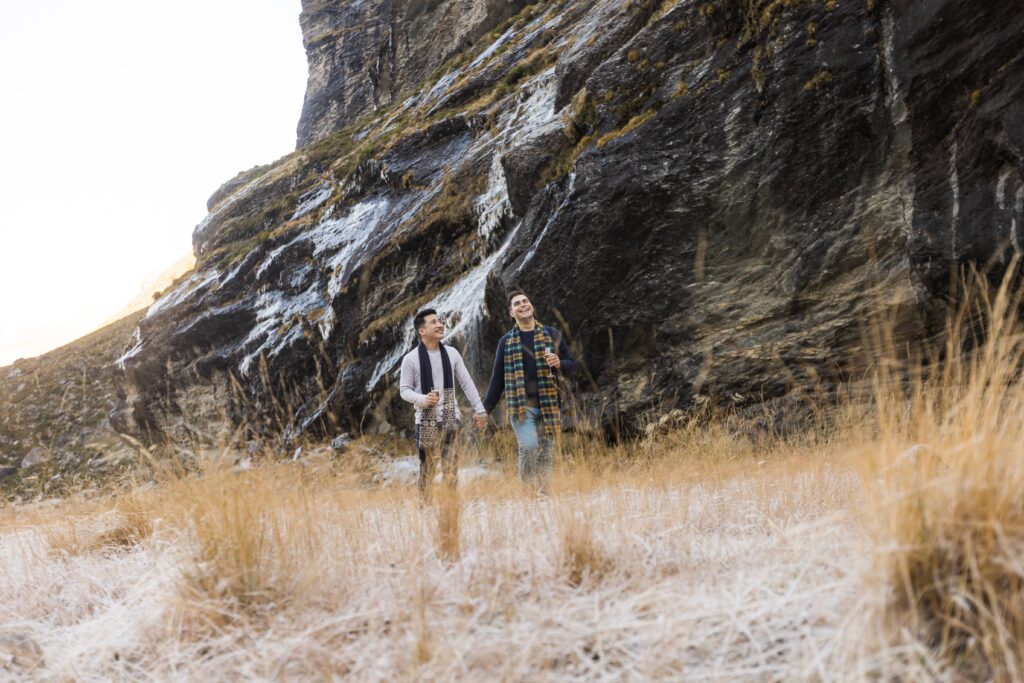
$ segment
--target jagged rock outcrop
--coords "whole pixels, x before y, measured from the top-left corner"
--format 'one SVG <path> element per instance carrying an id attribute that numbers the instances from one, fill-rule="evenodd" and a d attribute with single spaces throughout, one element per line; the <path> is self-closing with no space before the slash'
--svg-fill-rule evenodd
<path id="1" fill-rule="evenodd" d="M 404 97 L 449 58 L 470 47 L 480 36 L 515 14 L 526 4 L 526 0 L 362 0 L 356 3 L 337 0 L 303 0 L 300 20 L 309 67 L 306 96 L 298 127 L 298 148 L 313 143 L 363 115 L 389 106 Z"/>
<path id="2" fill-rule="evenodd" d="M 194 236 L 199 263 L 193 275 L 160 299 L 139 324 L 137 339 L 120 362 L 124 399 L 114 423 L 150 438 L 197 439 L 205 423 L 295 435 L 404 425 L 394 380 L 401 355 L 411 346 L 410 316 L 428 303 L 448 315 L 455 340 L 483 380 L 495 341 L 508 324 L 503 295 L 513 283 L 526 286 L 543 317 L 564 326 L 586 366 L 577 397 L 606 421 L 668 404 L 686 407 L 698 393 L 747 406 L 813 387 L 828 392 L 847 377 L 860 349 L 860 325 L 872 314 L 885 311 L 904 340 L 926 335 L 947 294 L 950 273 L 965 262 L 1004 264 L 1020 249 L 1024 204 L 1024 74 L 1024 12 L 1014 2 L 786 0 L 678 1 L 567 0 L 529 5 L 512 23 L 463 46 L 494 18 L 498 3 L 383 3 L 306 2 L 303 22 L 312 70 L 299 142 L 315 141 L 221 194 Z M 401 57 L 384 55 L 388 76 L 366 72 L 387 35 L 404 36 Z M 453 37 L 448 19 L 463 6 L 469 18 Z M 412 39 L 447 34 L 451 50 Z"/>

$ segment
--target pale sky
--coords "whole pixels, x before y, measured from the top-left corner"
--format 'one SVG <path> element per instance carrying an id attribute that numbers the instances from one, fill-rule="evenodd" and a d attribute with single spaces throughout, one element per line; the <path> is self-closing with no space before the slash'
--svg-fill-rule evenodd
<path id="1" fill-rule="evenodd" d="M 133 299 L 146 279 L 166 269 L 191 249 L 191 231 L 204 216 L 206 198 L 238 171 L 272 161 L 293 150 L 306 79 L 306 65 L 298 19 L 301 0 L 178 0 L 169 3 L 140 0 L 50 0 L 46 2 L 5 2 L 0 10 L 0 367 L 20 357 L 38 354 L 86 334 Z"/>

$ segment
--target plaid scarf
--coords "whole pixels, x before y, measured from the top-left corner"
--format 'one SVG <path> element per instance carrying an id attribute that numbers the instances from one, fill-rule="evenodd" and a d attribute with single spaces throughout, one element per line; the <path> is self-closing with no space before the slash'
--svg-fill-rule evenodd
<path id="1" fill-rule="evenodd" d="M 560 429 L 560 423 L 557 388 L 554 373 L 543 360 L 546 349 L 554 350 L 554 342 L 541 322 L 535 322 L 533 355 L 536 360 L 536 367 L 541 414 L 545 434 L 551 436 L 557 435 Z M 509 414 L 521 421 L 525 418 L 527 403 L 523 362 L 523 347 L 519 329 L 517 324 L 507 336 L 504 355 L 505 393 Z"/>

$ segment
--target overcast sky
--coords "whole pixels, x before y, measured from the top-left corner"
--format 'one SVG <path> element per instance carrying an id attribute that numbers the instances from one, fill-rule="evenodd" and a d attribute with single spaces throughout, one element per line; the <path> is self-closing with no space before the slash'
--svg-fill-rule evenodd
<path id="1" fill-rule="evenodd" d="M 132 299 L 146 279 L 170 266 L 191 248 L 191 230 L 204 217 L 206 198 L 236 172 L 292 152 L 305 85 L 306 65 L 298 20 L 300 0 L 177 0 L 173 2 L 141 2 L 137 0 L 51 0 L 47 2 L 5 2 L 0 15 L 0 365 L 53 348 L 89 332 Z"/>

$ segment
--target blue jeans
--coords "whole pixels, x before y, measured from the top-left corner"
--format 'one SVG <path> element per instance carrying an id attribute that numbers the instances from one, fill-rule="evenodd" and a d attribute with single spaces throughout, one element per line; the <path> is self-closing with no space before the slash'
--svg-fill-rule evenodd
<path id="1" fill-rule="evenodd" d="M 538 408 L 527 407 L 523 420 L 518 420 L 512 415 L 510 419 L 518 444 L 518 465 L 521 482 L 534 486 L 543 493 L 547 492 L 552 472 L 552 440 L 544 434 L 541 412 Z"/>

